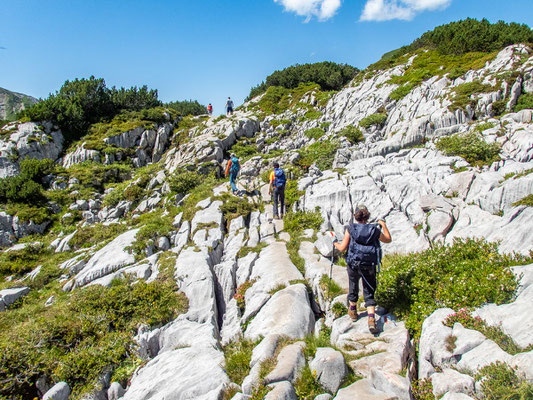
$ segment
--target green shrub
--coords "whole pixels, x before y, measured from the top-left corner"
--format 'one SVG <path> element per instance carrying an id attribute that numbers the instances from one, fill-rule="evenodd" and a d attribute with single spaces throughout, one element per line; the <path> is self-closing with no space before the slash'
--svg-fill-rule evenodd
<path id="1" fill-rule="evenodd" d="M 335 315 L 335 319 L 342 317 L 342 316 L 347 315 L 348 311 L 347 307 L 343 304 L 339 302 L 337 302 L 332 306 L 332 310 L 334 317 Z"/>
<path id="2" fill-rule="evenodd" d="M 516 112 L 520 111 L 524 109 L 533 109 L 533 93 L 523 93 L 518 99 L 517 103 L 514 107 L 514 111 Z"/>
<path id="3" fill-rule="evenodd" d="M 286 209 L 291 209 L 292 205 L 298 201 L 299 201 L 300 197 L 306 192 L 304 191 L 298 190 L 298 180 L 294 180 L 290 179 L 292 180 L 287 180 L 285 190 L 285 201 Z"/>
<path id="4" fill-rule="evenodd" d="M 533 194 L 530 194 L 526 196 L 513 204 L 514 208 L 515 206 L 519 206 L 521 205 L 529 207 L 533 207 Z"/>
<path id="5" fill-rule="evenodd" d="M 496 117 L 502 114 L 506 111 L 506 107 L 507 103 L 505 100 L 499 100 L 492 103 L 492 109 Z"/>
<path id="6" fill-rule="evenodd" d="M 319 118 L 323 115 L 322 112 L 313 110 L 309 110 L 304 114 L 304 118 L 307 120 L 315 120 Z"/>
<path id="7" fill-rule="evenodd" d="M 238 306 L 241 310 L 242 311 L 244 311 L 245 307 L 245 294 L 247 290 L 251 287 L 252 287 L 255 282 L 255 280 L 248 280 L 245 282 L 237 287 L 235 293 L 233 297 L 236 301 Z"/>
<path id="8" fill-rule="evenodd" d="M 312 212 L 310 211 L 304 211 L 292 212 L 287 214 L 284 219 L 284 225 L 285 231 L 289 233 L 292 236 L 297 236 L 302 233 L 306 229 L 313 229 L 316 231 L 320 230 L 321 224 L 323 223 L 323 219 L 321 214 L 318 209 Z"/>
<path id="9" fill-rule="evenodd" d="M 414 84 L 410 83 L 400 86 L 392 91 L 389 97 L 392 100 L 399 100 L 403 98 L 411 92 L 414 86 Z"/>
<path id="10" fill-rule="evenodd" d="M 259 209 L 259 204 L 252 203 L 240 198 L 234 196 L 228 193 L 223 193 L 223 194 L 214 198 L 215 200 L 219 200 L 224 203 L 220 206 L 220 210 L 224 213 L 225 219 L 229 222 L 234 219 L 240 216 L 246 217 L 248 215 L 253 211 Z"/>
<path id="11" fill-rule="evenodd" d="M 518 376 L 515 370 L 506 364 L 501 362 L 496 362 L 480 369 L 475 376 L 476 381 L 481 381 L 481 390 L 485 399 L 490 400 L 499 400 L 503 399 L 510 400 L 524 400 L 533 398 L 533 384 L 528 382 L 527 380 Z"/>
<path id="12" fill-rule="evenodd" d="M 433 393 L 433 388 L 431 379 L 427 378 L 425 379 L 412 381 L 412 392 L 414 400 L 435 400 L 435 397 Z"/>
<path id="13" fill-rule="evenodd" d="M 290 89 L 296 88 L 299 84 L 314 83 L 319 85 L 321 90 L 328 91 L 335 90 L 339 90 L 354 77 L 358 69 L 346 64 L 339 64 L 332 62 L 319 62 L 321 63 L 305 64 L 301 65 L 297 64 L 284 69 L 276 71 L 267 77 L 266 81 L 252 88 L 245 102 L 263 93 L 273 86 L 278 86 Z"/>
<path id="14" fill-rule="evenodd" d="M 195 116 L 199 115 L 206 114 L 206 107 L 195 100 L 185 100 L 183 101 L 178 101 L 170 102 L 165 104 L 166 107 L 171 108 L 177 111 L 180 115 L 184 116 L 191 115 Z"/>
<path id="15" fill-rule="evenodd" d="M 77 397 L 91 389 L 106 368 L 119 368 L 130 362 L 135 346 L 133 338 L 140 322 L 154 326 L 165 323 L 188 309 L 185 295 L 176 293 L 175 283 L 157 281 L 148 284 L 142 281 L 132 285 L 127 280 L 114 280 L 110 288 L 95 285 L 76 291 L 69 295 L 56 292 L 56 301 L 51 307 L 44 307 L 42 297 L 28 295 L 27 299 L 33 299 L 34 304 L 27 304 L 6 314 L 0 322 L 1 331 L 0 342 L 0 396 L 15 399 L 32 398 L 37 396 L 35 383 L 40 376 L 47 375 L 52 382 L 65 380 L 73 390 L 73 396 Z M 40 346 L 34 346 L 37 339 Z"/>
<path id="16" fill-rule="evenodd" d="M 448 156 L 459 156 L 465 159 L 469 164 L 477 166 L 488 165 L 499 160 L 500 145 L 496 142 L 490 143 L 485 142 L 481 135 L 475 132 L 471 132 L 463 134 L 456 134 L 451 136 L 443 137 L 437 141 L 436 146 L 438 149 Z"/>
<path id="17" fill-rule="evenodd" d="M 3 251 L 0 255 L 0 276 L 14 274 L 19 276 L 32 270 L 35 265 L 37 260 L 41 259 L 44 251 L 42 244 L 31 244 L 20 250 Z"/>
<path id="18" fill-rule="evenodd" d="M 259 152 L 256 145 L 249 142 L 248 140 L 244 139 L 245 140 L 240 140 L 232 146 L 231 151 L 233 153 L 240 159 L 247 159 L 255 155 L 259 154 Z"/>
<path id="19" fill-rule="evenodd" d="M 375 113 L 363 118 L 359 123 L 359 126 L 366 129 L 373 125 L 377 125 L 380 126 L 384 124 L 387 118 L 386 114 L 379 113 Z"/>
<path id="20" fill-rule="evenodd" d="M 364 136 L 360 129 L 359 128 L 352 125 L 348 125 L 339 132 L 339 136 L 340 135 L 346 138 L 352 145 L 360 142 L 364 141 Z"/>
<path id="21" fill-rule="evenodd" d="M 489 84 L 484 84 L 480 81 L 475 81 L 464 83 L 459 85 L 453 89 L 454 95 L 450 94 L 452 102 L 449 108 L 452 112 L 458 109 L 465 109 L 469 105 L 474 106 L 475 102 L 472 96 L 482 93 L 487 93 L 493 91 L 495 88 Z"/>
<path id="22" fill-rule="evenodd" d="M 127 225 L 117 223 L 108 225 L 100 224 L 95 224 L 79 228 L 69 242 L 69 245 L 72 249 L 77 250 L 83 248 L 87 248 L 100 245 L 116 237 L 127 230 Z"/>
<path id="23" fill-rule="evenodd" d="M 327 392 L 319 384 L 316 379 L 316 372 L 311 372 L 309 365 L 306 365 L 301 372 L 300 376 L 295 380 L 294 388 L 299 399 L 308 400 L 312 400 L 318 395 Z"/>
<path id="24" fill-rule="evenodd" d="M 306 130 L 304 133 L 305 136 L 311 139 L 318 139 L 322 137 L 325 133 L 323 129 L 321 128 L 313 128 Z"/>
<path id="25" fill-rule="evenodd" d="M 232 342 L 225 346 L 224 346 L 223 350 L 225 358 L 225 370 L 228 376 L 231 381 L 240 385 L 244 379 L 250 372 L 250 364 L 253 348 L 257 344 L 247 339 L 243 339 L 237 342 Z"/>
<path id="26" fill-rule="evenodd" d="M 148 246 L 150 244 L 155 241 L 158 237 L 167 235 L 174 229 L 172 224 L 174 215 L 169 214 L 163 215 L 163 209 L 156 209 L 158 210 L 141 215 L 135 222 L 140 228 L 136 235 L 135 240 L 130 248 L 136 256 L 141 257 Z"/>
<path id="27" fill-rule="evenodd" d="M 333 163 L 336 152 L 339 147 L 339 143 L 336 141 L 318 141 L 304 148 L 299 150 L 300 157 L 297 162 L 299 166 L 305 169 L 309 168 L 314 162 L 320 170 L 325 170 L 330 169 Z"/>
<path id="28" fill-rule="evenodd" d="M 448 307 L 455 309 L 466 307 L 476 307 L 486 303 L 504 303 L 511 300 L 518 282 L 509 268 L 510 265 L 529 261 L 529 258 L 516 255 L 500 255 L 496 244 L 474 239 L 458 240 L 450 246 L 436 244 L 433 248 L 419 253 L 403 256 L 385 257 L 376 297 L 378 303 L 402 318 L 406 319 L 406 325 L 418 338 L 423 320 L 437 308 Z"/>
<path id="29" fill-rule="evenodd" d="M 185 195 L 189 193 L 193 189 L 202 183 L 203 177 L 196 172 L 184 170 L 178 170 L 169 177 L 169 185 L 172 192 L 175 193 Z"/>

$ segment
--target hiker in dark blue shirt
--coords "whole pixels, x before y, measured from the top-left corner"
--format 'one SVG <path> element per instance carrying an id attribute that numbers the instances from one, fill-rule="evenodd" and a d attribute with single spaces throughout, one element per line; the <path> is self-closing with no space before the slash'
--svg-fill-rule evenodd
<path id="1" fill-rule="evenodd" d="M 357 321 L 357 306 L 359 282 L 361 277 L 363 280 L 363 293 L 368 315 L 368 321 L 369 331 L 374 334 L 378 333 L 375 320 L 375 310 L 376 302 L 374 297 L 377 286 L 376 272 L 376 268 L 380 261 L 381 257 L 381 251 L 380 242 L 386 243 L 390 243 L 392 239 L 384 220 L 378 220 L 377 224 L 368 224 L 370 214 L 368 210 L 363 204 L 356 208 L 354 215 L 356 223 L 347 226 L 343 240 L 339 243 L 334 243 L 335 248 L 342 252 L 348 249 L 346 257 L 348 277 L 349 277 L 349 291 L 348 295 L 349 307 L 348 314 L 353 321 Z"/>
<path id="2" fill-rule="evenodd" d="M 273 188 L 273 215 L 274 219 L 284 218 L 283 217 L 285 213 L 285 191 L 286 179 L 284 171 L 279 167 L 279 163 L 275 162 L 273 163 L 274 169 L 270 175 L 269 195 L 271 194 Z M 278 201 L 280 204 L 280 212 L 278 215 Z"/>

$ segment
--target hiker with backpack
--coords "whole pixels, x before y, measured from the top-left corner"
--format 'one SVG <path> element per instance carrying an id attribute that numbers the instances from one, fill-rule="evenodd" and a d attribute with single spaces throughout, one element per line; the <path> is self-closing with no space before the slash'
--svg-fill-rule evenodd
<path id="1" fill-rule="evenodd" d="M 232 192 L 233 194 L 237 194 L 238 190 L 236 186 L 236 179 L 238 174 L 240 170 L 240 165 L 239 160 L 236 155 L 232 152 L 230 160 L 228 162 L 225 173 L 225 177 L 230 176 L 230 181 Z"/>
<path id="2" fill-rule="evenodd" d="M 234 104 L 230 97 L 228 97 L 228 99 L 226 103 L 227 116 L 232 115 L 233 113 Z"/>
<path id="3" fill-rule="evenodd" d="M 209 116 L 212 116 L 213 111 L 213 107 L 211 103 L 209 103 L 207 107 L 207 111 Z"/>
<path id="4" fill-rule="evenodd" d="M 279 167 L 279 163 L 275 162 L 273 163 L 274 169 L 270 174 L 269 195 L 271 194 L 273 189 L 273 214 L 274 219 L 279 219 L 284 217 L 285 212 L 285 193 L 286 177 L 284 171 Z M 278 215 L 278 201 L 280 204 L 280 212 Z"/>
<path id="5" fill-rule="evenodd" d="M 384 220 L 380 219 L 376 224 L 369 224 L 370 213 L 364 205 L 361 205 L 356 208 L 354 215 L 356 223 L 347 226 L 343 240 L 339 243 L 335 239 L 333 244 L 337 250 L 342 252 L 348 249 L 346 257 L 347 269 L 349 281 L 348 306 L 348 313 L 350 317 L 354 322 L 358 320 L 357 309 L 357 305 L 360 277 L 363 281 L 363 293 L 368 315 L 368 321 L 369 331 L 373 334 L 378 333 L 375 318 L 375 310 L 376 302 L 374 298 L 375 292 L 377 288 L 377 277 L 376 270 L 381 260 L 381 249 L 380 242 L 389 243 L 393 240 Z"/>

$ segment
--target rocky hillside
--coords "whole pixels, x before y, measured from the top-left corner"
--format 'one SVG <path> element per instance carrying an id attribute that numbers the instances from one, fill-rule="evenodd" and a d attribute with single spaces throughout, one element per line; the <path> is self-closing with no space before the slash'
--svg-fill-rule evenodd
<path id="1" fill-rule="evenodd" d="M 0 120 L 12 120 L 16 118 L 16 114 L 20 111 L 25 109 L 37 102 L 37 99 L 30 96 L 0 88 Z"/>
<path id="2" fill-rule="evenodd" d="M 0 243 L 5 249 L 0 256 L 0 353 L 0 395 L 8 398 L 99 399 L 428 399 L 500 398 L 501 392 L 533 394 L 533 319 L 527 309 L 533 299 L 533 234 L 530 228 L 533 215 L 533 50 L 525 44 L 515 44 L 496 51 L 447 56 L 428 48 L 418 48 L 370 66 L 339 91 L 324 91 L 318 84 L 306 83 L 290 89 L 273 85 L 237 109 L 232 117 L 180 116 L 165 108 L 121 115 L 91 124 L 86 134 L 73 140 L 54 122 L 14 122 L 3 127 L 0 148 Z M 346 315 L 347 272 L 343 258 L 332 252 L 328 229 L 341 236 L 355 206 L 363 203 L 389 226 L 393 242 L 382 247 L 385 254 L 378 293 L 378 335 L 369 334 L 364 307 L 355 323 Z M 286 195 L 289 210 L 283 220 L 275 220 L 266 182 L 274 160 L 282 164 L 289 178 Z M 231 151 L 240 156 L 239 196 L 231 195 L 222 174 Z"/>

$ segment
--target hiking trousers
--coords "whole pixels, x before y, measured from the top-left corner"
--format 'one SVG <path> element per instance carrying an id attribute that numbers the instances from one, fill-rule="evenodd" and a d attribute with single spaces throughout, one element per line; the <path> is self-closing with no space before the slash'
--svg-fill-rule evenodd
<path id="1" fill-rule="evenodd" d="M 363 266 L 357 263 L 353 266 L 347 266 L 347 270 L 349 279 L 349 287 L 348 300 L 352 302 L 357 302 L 359 297 L 359 280 L 362 279 L 363 293 L 365 303 L 365 307 L 375 306 L 376 302 L 374 297 L 377 283 L 376 280 L 376 266 Z"/>
<path id="2" fill-rule="evenodd" d="M 285 196 L 284 192 L 285 190 L 285 186 L 282 186 L 274 188 L 273 193 L 273 215 L 275 216 L 284 215 L 285 213 Z M 280 204 L 280 214 L 278 214 L 278 201 Z"/>
<path id="3" fill-rule="evenodd" d="M 236 184 L 236 180 L 238 173 L 239 172 L 234 172 L 229 174 L 231 187 L 233 193 L 237 192 L 238 190 Z"/>

